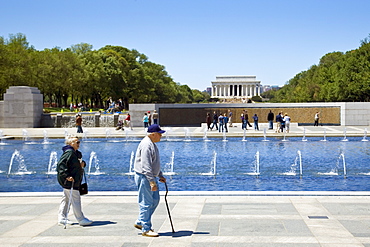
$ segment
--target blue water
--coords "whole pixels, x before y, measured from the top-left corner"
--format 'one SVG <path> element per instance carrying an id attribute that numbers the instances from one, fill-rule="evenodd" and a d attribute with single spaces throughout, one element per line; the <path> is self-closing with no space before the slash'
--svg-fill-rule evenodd
<path id="1" fill-rule="evenodd" d="M 160 150 L 162 167 L 165 168 L 166 163 L 170 163 L 172 154 L 174 152 L 174 165 L 173 169 L 176 174 L 171 176 L 167 176 L 170 190 L 185 191 L 365 191 L 370 190 L 370 142 L 363 142 L 361 138 L 350 138 L 345 142 L 339 137 L 329 137 L 325 142 L 320 138 L 307 138 L 308 142 L 303 142 L 301 138 L 287 138 L 287 142 L 279 138 L 268 138 L 269 142 L 264 142 L 262 138 L 247 138 L 247 142 L 239 138 L 228 138 L 226 142 L 219 138 L 205 141 L 201 138 L 185 141 L 181 138 L 168 140 L 164 139 L 157 144 Z M 56 174 L 47 174 L 50 156 L 51 152 L 56 151 L 58 159 L 62 153 L 61 149 L 64 144 L 64 139 L 50 139 L 48 144 L 42 144 L 43 140 L 30 140 L 25 142 L 21 140 L 8 140 L 0 145 L 0 192 L 38 192 L 61 191 L 60 187 L 56 180 Z M 90 155 L 93 150 L 96 154 L 101 174 L 95 176 L 95 163 L 91 165 L 91 174 L 88 178 L 90 191 L 136 191 L 133 177 L 125 174 L 129 172 L 131 153 L 135 152 L 140 139 L 106 139 L 88 139 L 82 140 L 80 149 L 83 154 L 83 158 L 89 165 Z M 18 162 L 13 162 L 12 171 L 8 174 L 10 161 L 15 150 L 19 151 L 30 174 L 18 175 Z M 257 150 L 259 153 L 260 175 L 247 175 L 255 172 L 256 156 Z M 216 175 L 203 175 L 212 173 L 214 153 L 216 153 Z M 301 151 L 302 165 L 302 171 L 300 167 L 297 151 Z M 345 159 L 338 159 L 342 152 Z M 298 163 L 294 165 L 297 159 Z"/>

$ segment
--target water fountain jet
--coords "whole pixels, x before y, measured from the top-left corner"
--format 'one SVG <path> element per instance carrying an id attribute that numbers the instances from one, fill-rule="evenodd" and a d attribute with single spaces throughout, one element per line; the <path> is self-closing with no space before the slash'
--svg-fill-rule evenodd
<path id="1" fill-rule="evenodd" d="M 223 142 L 227 142 L 228 141 L 226 137 L 226 131 L 223 131 Z"/>
<path id="2" fill-rule="evenodd" d="M 248 175 L 258 176 L 257 177 L 260 175 L 260 153 L 261 152 L 257 151 L 254 157 L 255 158 L 253 162 L 253 172 L 249 173 L 245 173 Z"/>
<path id="3" fill-rule="evenodd" d="M 344 128 L 343 133 L 344 136 L 342 141 L 348 141 L 348 139 L 346 137 L 346 128 Z"/>
<path id="4" fill-rule="evenodd" d="M 43 134 L 44 138 L 42 144 L 50 144 L 48 136 L 48 134 L 47 130 L 43 130 Z"/>
<path id="5" fill-rule="evenodd" d="M 203 140 L 206 141 L 210 141 L 207 136 L 207 134 L 208 130 L 206 129 L 205 128 L 204 133 Z"/>
<path id="6" fill-rule="evenodd" d="M 53 174 L 57 174 L 57 171 L 56 170 L 58 161 L 57 156 L 57 152 L 53 151 L 50 154 L 48 168 L 47 174 L 49 175 Z"/>
<path id="7" fill-rule="evenodd" d="M 216 176 L 216 167 L 217 159 L 217 155 L 216 151 L 214 151 L 213 158 L 211 161 L 211 169 L 209 173 L 201 173 L 201 175 L 205 175 Z"/>
<path id="8" fill-rule="evenodd" d="M 302 142 L 303 141 L 307 141 L 306 136 L 306 130 L 304 127 L 303 132 Z"/>
<path id="9" fill-rule="evenodd" d="M 327 141 L 326 138 L 326 129 L 324 129 L 324 131 L 323 140 L 320 141 Z"/>
<path id="10" fill-rule="evenodd" d="M 88 173 L 89 177 L 91 175 L 98 175 L 103 174 L 105 173 L 100 171 L 99 160 L 97 156 L 96 152 L 92 151 L 90 154 L 90 156 L 88 168 Z M 95 172 L 93 173 L 91 173 L 91 168 L 93 164 L 95 168 Z"/>
<path id="11" fill-rule="evenodd" d="M 168 175 L 171 176 L 177 174 L 174 171 L 174 151 L 172 151 L 172 156 L 171 154 L 170 162 L 168 163 L 166 163 L 164 170 L 164 175 Z"/>
<path id="12" fill-rule="evenodd" d="M 369 141 L 366 139 L 367 135 L 367 128 L 365 128 L 364 131 L 364 136 L 362 140 L 364 142 Z"/>
<path id="13" fill-rule="evenodd" d="M 14 163 L 16 162 L 18 165 L 18 169 L 16 173 L 14 174 L 19 175 L 31 174 L 34 173 L 27 170 L 27 166 L 25 164 L 23 156 L 22 156 L 18 150 L 15 150 L 13 154 L 12 155 L 9 165 L 9 167 L 7 176 L 8 178 L 11 173 L 11 171 Z"/>
<path id="14" fill-rule="evenodd" d="M 264 130 L 264 134 L 262 135 L 264 135 L 264 139 L 261 141 L 267 142 L 265 141 L 270 141 L 266 139 L 266 128 L 264 128 L 263 132 Z"/>
<path id="15" fill-rule="evenodd" d="M 22 129 L 23 142 L 24 140 L 25 142 L 29 140 L 29 134 L 27 130 L 26 129 Z"/>
<path id="16" fill-rule="evenodd" d="M 246 129 L 244 129 L 243 132 L 243 137 L 242 141 L 247 141 L 246 138 Z"/>

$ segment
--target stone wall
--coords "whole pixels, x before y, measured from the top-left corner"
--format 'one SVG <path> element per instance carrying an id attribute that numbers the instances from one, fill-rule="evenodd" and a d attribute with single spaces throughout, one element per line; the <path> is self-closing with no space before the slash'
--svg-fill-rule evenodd
<path id="1" fill-rule="evenodd" d="M 301 125 L 313 125 L 314 121 L 314 116 L 316 112 L 320 112 L 320 124 L 327 125 L 339 125 L 368 126 L 370 123 L 370 102 L 333 102 L 331 103 L 267 103 L 245 104 L 131 104 L 129 107 L 133 126 L 143 126 L 142 120 L 144 112 L 156 110 L 159 114 L 159 123 L 163 126 L 199 126 L 206 121 L 206 115 L 209 111 L 212 115 L 215 110 L 217 114 L 226 113 L 230 110 L 233 112 L 233 122 L 241 123 L 240 116 L 244 109 L 249 116 L 249 121 L 252 121 L 252 116 L 256 113 L 259 117 L 259 122 L 263 123 L 267 122 L 267 115 L 271 109 L 275 116 L 279 112 L 286 113 L 291 117 L 292 121 Z"/>
<path id="2" fill-rule="evenodd" d="M 344 105 L 342 112 L 343 125 L 354 125 L 365 126 L 370 125 L 370 102 L 345 102 Z"/>
<path id="3" fill-rule="evenodd" d="M 4 100 L 1 105 L 2 105 L 0 112 L 1 113 L 0 117 L 1 119 L 0 123 L 0 127 L 5 128 L 31 128 L 40 127 L 41 123 L 41 117 L 43 113 L 43 96 L 38 89 L 34 87 L 20 86 L 13 86 L 8 89 L 4 95 Z"/>

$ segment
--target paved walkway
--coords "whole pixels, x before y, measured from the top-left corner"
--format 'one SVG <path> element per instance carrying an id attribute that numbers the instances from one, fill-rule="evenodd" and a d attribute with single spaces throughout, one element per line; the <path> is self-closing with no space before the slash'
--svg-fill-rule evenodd
<path id="1" fill-rule="evenodd" d="M 62 193 L 0 193 L 0 246 L 148 246 L 211 246 L 250 246 L 254 247 L 271 246 L 275 247 L 286 246 L 294 247 L 307 246 L 322 246 L 326 247 L 343 246 L 370 246 L 370 192 L 364 192 L 178 192 L 169 190 L 168 201 L 176 233 L 172 233 L 163 197 L 153 219 L 154 229 L 160 233 L 160 237 L 154 238 L 142 237 L 139 231 L 132 227 L 138 212 L 136 192 L 91 192 L 82 198 L 84 214 L 95 222 L 89 227 L 80 227 L 77 223 L 66 228 L 57 225 L 57 213 Z M 325 130 L 327 136 L 363 136 L 366 126 L 352 126 L 308 127 L 293 126 L 289 136 L 301 136 L 305 130 L 306 136 L 322 136 Z M 189 132 L 191 136 L 204 136 L 204 127 L 196 128 L 168 128 L 169 135 L 182 136 Z M 64 137 L 65 131 L 75 134 L 75 129 L 45 129 L 50 138 Z M 22 138 L 22 129 L 2 129 L 2 134 L 6 137 Z M 94 137 L 105 137 L 107 132 L 106 128 L 84 128 Z M 26 129 L 30 137 L 43 138 L 44 129 Z M 116 136 L 129 134 L 140 136 L 146 133 L 140 128 L 135 128 L 132 132 L 115 132 Z M 230 128 L 229 136 L 244 136 L 241 128 Z M 247 130 L 247 136 L 263 136 L 263 131 Z M 212 130 L 207 136 L 222 136 L 222 134 Z M 274 136 L 281 135 L 268 130 L 266 135 Z M 70 219 L 75 221 L 71 212 Z"/>
<path id="2" fill-rule="evenodd" d="M 256 131 L 252 128 L 248 127 L 248 130 L 244 132 L 241 128 L 241 124 L 234 124 L 234 127 L 229 127 L 226 137 L 241 137 L 246 136 L 246 138 L 251 137 L 262 137 L 266 134 L 266 137 L 282 137 L 285 135 L 288 137 L 292 137 L 297 136 L 302 137 L 304 134 L 306 137 L 341 136 L 352 136 L 363 137 L 365 132 L 370 131 L 370 126 L 321 126 L 317 127 L 311 126 L 299 126 L 295 123 L 292 123 L 290 133 L 276 133 L 275 130 L 269 130 L 267 123 L 264 123 L 259 126 L 260 131 Z M 33 128 L 17 129 L 5 128 L 0 130 L 3 136 L 9 138 L 23 138 L 26 133 L 31 138 L 43 138 L 45 134 L 50 138 L 59 138 L 64 137 L 66 133 L 76 134 L 76 128 Z M 85 134 L 80 134 L 78 135 L 89 137 L 123 137 L 130 136 L 141 137 L 146 134 L 144 128 L 138 127 L 134 127 L 132 131 L 128 129 L 124 131 L 120 130 L 116 130 L 112 127 L 109 128 L 102 127 L 98 128 L 83 128 Z M 183 137 L 187 135 L 190 137 L 204 137 L 206 133 L 207 137 L 223 137 L 223 133 L 216 130 L 205 132 L 206 128 L 205 123 L 200 127 L 163 127 L 167 132 L 164 137 L 178 136 Z"/>
<path id="3" fill-rule="evenodd" d="M 209 247 L 218 246 L 277 246 L 289 246 L 293 247 L 308 246 L 323 246 L 327 247 L 346 246 L 370 246 L 370 196 L 297 196 L 254 196 L 200 195 L 196 196 L 188 195 L 171 195 L 171 190 L 167 198 L 171 212 L 175 233 L 172 233 L 171 227 L 163 198 L 153 218 L 154 229 L 161 235 L 157 238 L 150 238 L 141 236 L 139 231 L 133 227 L 138 210 L 135 196 L 131 194 L 105 195 L 101 192 L 84 196 L 82 200 L 84 214 L 95 222 L 90 226 L 84 227 L 74 224 L 65 228 L 57 225 L 57 213 L 61 194 L 39 193 L 22 193 L 20 195 L 0 193 L 0 246 L 142 246 L 205 246 Z M 74 217 L 70 214 L 70 220 L 75 221 Z"/>

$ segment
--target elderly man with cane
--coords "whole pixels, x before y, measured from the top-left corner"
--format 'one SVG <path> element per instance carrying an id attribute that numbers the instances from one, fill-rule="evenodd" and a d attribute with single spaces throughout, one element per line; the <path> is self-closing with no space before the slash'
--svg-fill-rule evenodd
<path id="1" fill-rule="evenodd" d="M 71 204 L 72 204 L 74 215 L 79 223 L 80 226 L 86 226 L 92 224 L 92 221 L 85 217 L 82 211 L 81 203 L 81 199 L 79 189 L 83 176 L 84 171 L 83 167 L 86 165 L 84 161 L 82 161 L 82 154 L 78 150 L 80 142 L 77 136 L 68 136 L 65 143 L 67 145 L 63 147 L 63 153 L 57 165 L 57 178 L 59 183 L 63 189 L 63 194 L 61 203 L 59 208 L 58 219 L 58 224 L 62 225 L 71 224 L 73 223 L 68 219 L 68 214 Z"/>
<path id="2" fill-rule="evenodd" d="M 138 146 L 136 153 L 135 163 L 134 161 L 135 180 L 138 190 L 139 216 L 134 225 L 134 227 L 142 231 L 142 236 L 151 237 L 158 237 L 159 235 L 152 228 L 151 218 L 159 203 L 160 198 L 157 181 L 159 177 L 159 182 L 165 183 L 166 179 L 164 178 L 160 169 L 160 160 L 158 148 L 155 143 L 160 141 L 161 137 L 164 132 L 157 124 L 150 125 L 147 130 L 148 136 L 144 137 Z"/>

